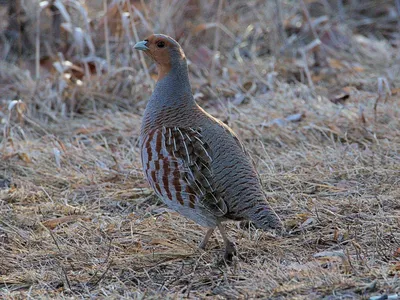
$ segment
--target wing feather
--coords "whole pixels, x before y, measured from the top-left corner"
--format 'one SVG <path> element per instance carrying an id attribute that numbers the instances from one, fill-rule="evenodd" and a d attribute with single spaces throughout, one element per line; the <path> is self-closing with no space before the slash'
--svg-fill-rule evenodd
<path id="1" fill-rule="evenodd" d="M 149 132 L 147 137 L 143 140 L 142 149 L 142 158 L 144 170 L 148 181 L 158 195 L 169 205 L 175 200 L 182 205 L 193 208 L 204 209 L 216 216 L 221 217 L 227 214 L 227 207 L 225 203 L 214 188 L 214 178 L 211 165 L 212 159 L 212 151 L 206 142 L 205 142 L 201 133 L 201 128 L 192 128 L 164 127 Z M 161 147 L 164 148 L 155 153 L 153 146 Z"/>

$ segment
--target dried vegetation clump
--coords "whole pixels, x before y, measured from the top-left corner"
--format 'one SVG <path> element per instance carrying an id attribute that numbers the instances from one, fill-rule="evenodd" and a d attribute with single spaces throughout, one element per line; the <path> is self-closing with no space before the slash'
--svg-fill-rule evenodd
<path id="1" fill-rule="evenodd" d="M 45 1 L 2 0 L 0 4 L 0 222 L 0 298 L 75 297 L 200 298 L 351 299 L 400 293 L 400 35 L 400 1 L 357 0 L 339 1 L 328 0 L 270 1 L 129 0 L 97 1 L 60 0 Z M 182 45 L 190 62 L 189 68 L 195 99 L 211 113 L 233 127 L 249 149 L 261 175 L 269 201 L 283 220 L 290 234 L 284 237 L 256 230 L 247 224 L 229 224 L 229 233 L 241 255 L 230 265 L 223 263 L 220 236 L 213 237 L 207 252 L 196 248 L 205 230 L 162 205 L 144 181 L 139 160 L 138 138 L 141 115 L 154 85 L 155 66 L 132 48 L 132 44 L 152 32 L 162 32 L 175 37 Z"/>

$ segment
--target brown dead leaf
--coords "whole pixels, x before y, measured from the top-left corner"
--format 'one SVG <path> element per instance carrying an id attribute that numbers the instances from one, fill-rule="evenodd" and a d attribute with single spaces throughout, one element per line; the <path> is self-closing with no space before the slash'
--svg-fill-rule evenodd
<path id="1" fill-rule="evenodd" d="M 231 89 L 223 87 L 216 88 L 219 90 L 217 91 L 221 93 L 226 97 L 231 97 L 235 95 L 235 91 L 234 91 Z"/>
<path id="2" fill-rule="evenodd" d="M 313 82 L 317 83 L 326 78 L 326 75 L 324 74 L 319 73 L 321 74 L 313 74 L 311 77 Z"/>
<path id="3" fill-rule="evenodd" d="M 66 152 L 67 150 L 67 149 L 64 143 L 59 140 L 57 140 L 57 141 L 63 152 Z"/>
<path id="4" fill-rule="evenodd" d="M 360 66 L 356 66 L 352 67 L 352 70 L 356 72 L 364 72 L 365 70 L 365 68 Z"/>
<path id="5" fill-rule="evenodd" d="M 157 238 L 152 239 L 149 243 L 149 245 L 155 245 L 171 247 L 174 244 L 170 241 L 165 239 Z"/>
<path id="6" fill-rule="evenodd" d="M 194 27 L 192 30 L 193 33 L 196 34 L 202 31 L 207 29 L 209 26 L 207 25 L 209 24 L 203 23 L 201 24 L 200 24 Z"/>
<path id="7" fill-rule="evenodd" d="M 354 91 L 354 87 L 350 86 L 345 86 L 347 87 L 343 87 L 342 90 L 345 92 L 350 93 L 353 89 Z"/>
<path id="8" fill-rule="evenodd" d="M 13 193 L 17 191 L 17 187 L 14 183 L 10 188 L 8 192 L 9 194 Z"/>
<path id="9" fill-rule="evenodd" d="M 43 225 L 49 229 L 53 229 L 57 227 L 59 225 L 65 223 L 69 223 L 77 221 L 77 220 L 82 218 L 82 216 L 76 215 L 70 215 L 62 217 L 47 220 L 42 223 Z"/>
<path id="10" fill-rule="evenodd" d="M 400 247 L 398 248 L 397 249 L 394 254 L 394 257 L 400 257 Z"/>
<path id="11" fill-rule="evenodd" d="M 123 28 L 121 25 L 122 16 L 121 15 L 122 13 L 130 11 L 130 7 L 134 8 L 135 11 L 145 11 L 146 7 L 145 2 L 140 0 L 132 0 L 128 1 L 125 1 L 121 3 L 113 2 L 108 6 L 107 11 L 98 21 L 96 25 L 98 29 L 104 28 L 107 19 L 110 32 L 111 35 L 119 35 L 123 34 Z M 135 13 L 131 18 L 138 18 Z"/>
<path id="12" fill-rule="evenodd" d="M 335 69 L 340 69 L 344 67 L 343 62 L 342 64 L 341 60 L 335 59 L 330 59 L 328 60 L 330 67 L 331 67 Z"/>
<path id="13" fill-rule="evenodd" d="M 32 163 L 32 161 L 28 155 L 27 153 L 18 153 L 18 157 L 22 160 L 27 163 Z"/>
<path id="14" fill-rule="evenodd" d="M 95 131 L 97 129 L 93 128 L 80 128 L 76 130 L 75 129 L 74 135 L 76 135 L 83 134 L 81 135 L 89 134 Z"/>
<path id="15" fill-rule="evenodd" d="M 335 104 L 343 104 L 350 98 L 350 94 L 343 88 L 341 89 L 336 89 L 332 91 L 330 91 L 328 97 L 331 102 Z"/>
<path id="16" fill-rule="evenodd" d="M 75 129 L 74 135 L 78 135 L 80 134 L 85 135 L 95 133 L 101 132 L 109 129 L 109 127 L 91 127 L 87 128 L 80 128 L 76 130 Z"/>
<path id="17" fill-rule="evenodd" d="M 395 88 L 391 90 L 392 95 L 395 95 L 400 94 L 400 88 Z"/>
<path id="18" fill-rule="evenodd" d="M 341 133 L 341 129 L 337 126 L 334 124 L 332 123 L 328 125 L 329 129 L 334 133 L 338 135 L 342 134 Z"/>
<path id="19" fill-rule="evenodd" d="M 394 273 L 400 272 L 400 262 L 396 262 L 391 268 L 391 271 Z"/>
<path id="20" fill-rule="evenodd" d="M 21 125 L 23 122 L 23 116 L 27 109 L 27 107 L 25 103 L 21 101 L 16 107 L 17 114 L 17 118 Z"/>
<path id="21" fill-rule="evenodd" d="M 337 229 L 335 229 L 334 233 L 333 240 L 337 241 L 339 236 L 339 230 Z"/>

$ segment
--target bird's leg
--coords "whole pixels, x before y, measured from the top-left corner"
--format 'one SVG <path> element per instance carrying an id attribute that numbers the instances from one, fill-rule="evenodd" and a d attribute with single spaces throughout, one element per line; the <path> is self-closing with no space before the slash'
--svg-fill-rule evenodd
<path id="1" fill-rule="evenodd" d="M 199 245 L 199 249 L 200 248 L 204 250 L 215 228 L 209 228 L 206 233 L 202 241 Z"/>
<path id="2" fill-rule="evenodd" d="M 234 245 L 228 238 L 224 228 L 222 224 L 218 224 L 218 227 L 221 234 L 222 235 L 225 247 L 225 251 L 224 258 L 226 261 L 232 261 L 233 255 L 236 255 L 237 252 L 235 247 Z"/>

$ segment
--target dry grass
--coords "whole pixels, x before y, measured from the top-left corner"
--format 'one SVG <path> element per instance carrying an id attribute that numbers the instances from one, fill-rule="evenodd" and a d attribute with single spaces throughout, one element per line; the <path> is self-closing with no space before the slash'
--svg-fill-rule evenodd
<path id="1" fill-rule="evenodd" d="M 188 298 L 366 299 L 371 295 L 400 293 L 400 63 L 398 27 L 399 13 L 392 2 L 363 1 L 363 5 L 351 6 L 352 1 L 305 1 L 305 6 L 291 4 L 292 1 L 223 1 L 221 10 L 218 1 L 112 1 L 105 20 L 102 1 L 87 0 L 85 5 L 75 0 L 66 10 L 71 28 L 82 27 L 81 37 L 62 30 L 59 37 L 49 39 L 52 28 L 48 8 L 43 8 L 40 28 L 40 52 L 24 50 L 18 57 L 11 43 L 1 46 L 0 77 L 0 151 L 0 297 L 13 299 L 26 298 Z M 229 233 L 241 255 L 229 266 L 222 262 L 221 237 L 213 237 L 206 252 L 196 248 L 205 230 L 181 216 L 168 210 L 155 197 L 142 177 L 137 143 L 141 116 L 153 85 L 154 67 L 132 50 L 131 43 L 153 31 L 166 33 L 179 38 L 189 59 L 193 91 L 201 105 L 234 128 L 246 144 L 258 166 L 270 203 L 282 217 L 291 235 L 280 237 L 238 224 L 229 224 Z M 35 36 L 37 7 L 27 8 L 31 36 Z M 323 46 L 316 46 L 316 35 L 320 37 Z M 346 4 L 338 12 L 336 2 Z M 375 17 L 371 12 L 371 7 L 379 11 Z M 89 25 L 84 12 L 93 20 Z M 37 66 L 41 79 L 35 78 Z"/>

